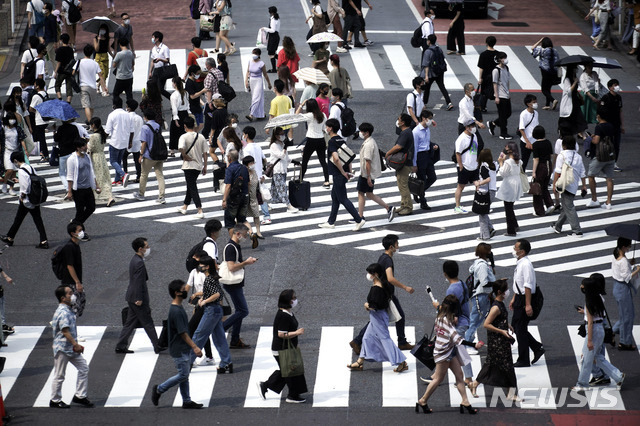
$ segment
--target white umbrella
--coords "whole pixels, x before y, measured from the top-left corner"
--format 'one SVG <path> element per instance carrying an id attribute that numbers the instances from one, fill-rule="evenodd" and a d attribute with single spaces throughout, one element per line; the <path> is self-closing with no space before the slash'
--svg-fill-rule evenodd
<path id="1" fill-rule="evenodd" d="M 269 120 L 267 124 L 265 125 L 265 129 L 285 126 L 299 123 L 307 121 L 303 115 L 299 114 L 283 114 Z"/>
<path id="2" fill-rule="evenodd" d="M 308 81 L 312 83 L 317 85 L 323 83 L 331 84 L 328 78 L 323 72 L 318 69 L 309 67 L 305 67 L 293 73 L 298 79 Z"/>
<path id="3" fill-rule="evenodd" d="M 82 22 L 82 30 L 93 33 L 98 34 L 100 26 L 104 24 L 107 25 L 109 32 L 114 32 L 121 26 L 107 17 L 101 16 L 97 16 Z"/>
<path id="4" fill-rule="evenodd" d="M 316 34 L 309 38 L 306 42 L 310 44 L 315 43 L 336 42 L 340 42 L 344 40 L 337 35 L 333 33 L 329 32 L 322 32 Z"/>

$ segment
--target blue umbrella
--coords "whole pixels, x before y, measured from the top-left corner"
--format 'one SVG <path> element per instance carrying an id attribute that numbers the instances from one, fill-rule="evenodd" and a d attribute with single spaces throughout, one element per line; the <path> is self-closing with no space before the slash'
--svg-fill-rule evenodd
<path id="1" fill-rule="evenodd" d="M 80 116 L 75 109 L 68 103 L 61 100 L 56 99 L 46 101 L 36 106 L 35 108 L 40 114 L 43 117 L 58 119 L 62 121 L 67 121 Z"/>

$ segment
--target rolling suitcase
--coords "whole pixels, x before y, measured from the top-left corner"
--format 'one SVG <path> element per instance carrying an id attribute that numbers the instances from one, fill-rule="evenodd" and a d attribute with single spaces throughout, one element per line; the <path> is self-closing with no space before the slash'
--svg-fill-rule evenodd
<path id="1" fill-rule="evenodd" d="M 297 208 L 301 210 L 307 210 L 310 206 L 311 202 L 310 187 L 310 182 L 303 181 L 300 179 L 296 179 L 295 166 L 294 164 L 294 174 L 293 178 L 289 183 L 289 199 L 292 206 Z M 301 166 L 300 171 L 301 173 Z"/>

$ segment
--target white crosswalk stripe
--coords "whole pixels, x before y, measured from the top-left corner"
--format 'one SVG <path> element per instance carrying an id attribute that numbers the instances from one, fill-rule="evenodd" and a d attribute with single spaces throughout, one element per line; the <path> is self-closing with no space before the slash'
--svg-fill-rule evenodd
<path id="1" fill-rule="evenodd" d="M 109 372 L 110 366 L 104 364 L 104 355 L 99 365 L 92 361 L 98 351 L 112 351 L 112 344 L 103 342 L 106 326 L 81 326 L 77 329 L 86 339 L 84 356 L 92 369 L 98 369 L 102 375 L 112 381 L 104 407 L 112 408 L 145 406 L 152 379 L 161 368 L 165 376 L 170 372 L 156 364 L 157 357 L 143 329 L 137 330 L 130 347 L 135 353 L 125 355 L 122 363 L 115 366 L 118 371 Z M 556 339 L 554 344 L 540 360 L 530 367 L 516 369 L 519 395 L 525 399 L 520 408 L 548 410 L 567 407 L 567 391 L 577 380 L 584 339 L 576 335 L 578 326 L 570 325 L 565 328 L 569 338 Z M 353 373 L 345 366 L 354 358 L 348 343 L 353 338 L 354 328 L 350 326 L 322 327 L 318 348 L 309 347 L 315 340 L 305 341 L 304 347 L 307 382 L 316 381 L 306 396 L 313 399 L 313 407 L 349 407 L 352 401 L 350 394 L 355 391 L 361 398 L 363 389 L 353 389 L 352 380 Z M 53 365 L 51 351 L 34 351 L 36 343 L 43 338 L 50 340 L 50 330 L 43 327 L 15 326 L 16 333 L 8 337 L 3 353 L 7 358 L 3 379 L 5 400 L 12 402 L 11 388 L 35 381 L 43 383 L 35 400 L 21 402 L 36 407 L 46 407 L 50 398 L 52 373 L 48 373 L 41 367 Z M 400 374 L 392 372 L 393 367 L 388 363 L 377 364 L 367 362 L 361 375 L 379 375 L 381 382 L 381 396 L 371 401 L 384 407 L 412 407 L 425 388 L 418 378 L 418 368 L 424 369 L 408 351 L 404 351 L 410 369 Z M 232 374 L 231 379 L 242 382 L 247 391 L 242 406 L 246 408 L 278 408 L 282 401 L 282 396 L 269 391 L 265 401 L 259 395 L 256 383 L 267 379 L 277 367 L 271 351 L 272 326 L 262 326 L 259 333 L 250 373 Z M 194 367 L 190 375 L 190 393 L 193 400 L 208 406 L 218 398 L 215 365 Z M 637 403 L 632 393 L 620 393 L 612 384 L 587 391 L 585 405 L 594 410 L 626 410 L 625 399 L 632 405 Z M 559 368 L 557 361 L 563 362 L 565 353 L 573 353 L 576 364 L 575 375 L 566 383 L 567 379 L 559 379 L 550 373 L 550 368 Z M 437 399 L 447 399 L 450 407 L 457 407 L 461 401 L 455 386 L 453 376 L 449 373 L 448 384 L 449 392 L 436 392 Z M 74 367 L 68 366 L 63 387 L 63 401 L 69 402 L 74 395 L 76 372 Z M 487 407 L 496 395 L 479 386 L 477 399 L 468 394 L 473 407 Z M 182 402 L 177 388 L 171 388 L 160 402 L 180 406 Z M 474 378 L 480 370 L 485 355 L 472 355 Z M 530 325 L 529 330 L 536 339 L 542 339 L 538 326 Z M 406 334 L 410 341 L 415 337 L 414 326 L 406 326 Z M 636 339 L 640 340 L 640 325 L 635 325 L 633 332 Z M 514 362 L 517 357 L 517 343 L 512 348 Z M 389 327 L 391 338 L 395 340 L 395 327 Z M 310 365 L 316 365 L 314 379 Z M 30 371 L 21 373 L 28 364 Z M 89 397 L 93 394 L 89 385 Z"/>

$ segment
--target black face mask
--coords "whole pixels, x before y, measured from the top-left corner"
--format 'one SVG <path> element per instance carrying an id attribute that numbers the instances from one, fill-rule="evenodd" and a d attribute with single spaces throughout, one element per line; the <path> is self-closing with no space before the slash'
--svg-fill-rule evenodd
<path id="1" fill-rule="evenodd" d="M 181 297 L 182 299 L 186 299 L 188 296 L 188 291 L 185 290 L 185 291 L 178 292 L 177 295 Z"/>
<path id="2" fill-rule="evenodd" d="M 510 151 L 506 149 L 504 149 L 503 152 L 505 155 L 509 155 Z"/>
<path id="3" fill-rule="evenodd" d="M 420 85 L 420 88 L 422 91 L 426 91 L 427 89 L 427 85 L 426 83 L 422 83 L 424 84 Z"/>

